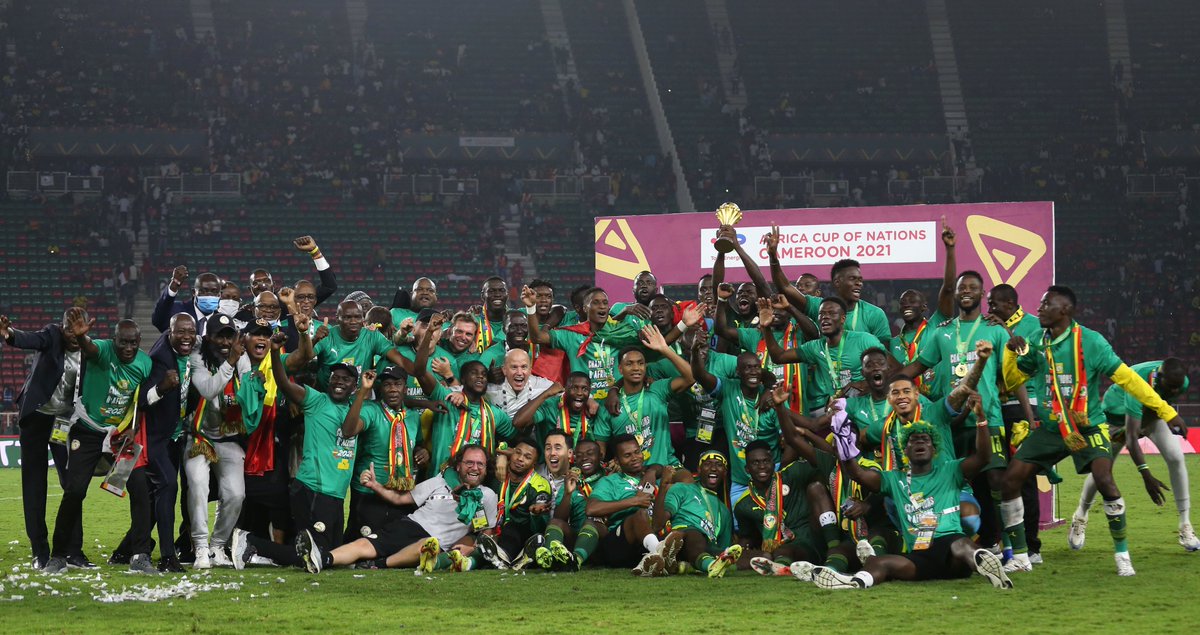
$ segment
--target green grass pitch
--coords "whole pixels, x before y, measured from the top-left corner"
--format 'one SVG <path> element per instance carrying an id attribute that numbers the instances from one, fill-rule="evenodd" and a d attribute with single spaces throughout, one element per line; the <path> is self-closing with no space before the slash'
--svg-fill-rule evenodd
<path id="1" fill-rule="evenodd" d="M 942 633 L 980 632 L 1129 633 L 1195 632 L 1200 595 L 1200 553 L 1187 553 L 1177 544 L 1174 500 L 1157 509 L 1149 500 L 1129 459 L 1118 462 L 1116 473 L 1129 507 L 1129 540 L 1137 577 L 1118 579 L 1101 510 L 1093 508 L 1087 546 L 1081 553 L 1068 550 L 1063 527 L 1044 533 L 1044 565 L 1014 577 L 1014 591 L 995 591 L 979 576 L 963 581 L 889 584 L 863 592 L 823 591 L 790 579 L 765 579 L 745 570 L 717 580 L 695 577 L 642 580 L 620 570 L 586 570 L 578 574 L 508 574 L 494 571 L 414 576 L 412 571 L 335 571 L 312 576 L 302 571 L 276 568 L 224 569 L 176 576 L 136 577 L 115 566 L 50 578 L 31 571 L 22 518 L 18 469 L 0 469 L 0 629 L 5 633 L 310 632 L 322 633 L 429 632 L 490 632 L 557 633 L 561 631 L 627 633 L 817 632 L 822 631 Z M 94 561 L 103 562 L 128 526 L 128 504 L 98 489 L 97 479 L 85 504 L 85 550 Z M 1059 490 L 1060 517 L 1071 514 L 1081 480 L 1072 474 Z M 153 602 L 101 600 L 166 592 L 170 587 L 185 593 Z M 1194 500 L 1200 488 L 1200 456 L 1188 456 Z M 1149 463 L 1160 480 L 1168 480 L 1163 460 L 1153 455 Z M 52 518 L 59 499 L 54 495 L 49 502 Z"/>

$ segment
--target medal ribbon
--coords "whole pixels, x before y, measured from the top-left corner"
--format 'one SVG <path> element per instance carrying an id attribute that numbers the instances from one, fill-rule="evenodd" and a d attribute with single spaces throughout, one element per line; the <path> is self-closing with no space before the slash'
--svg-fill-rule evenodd
<path id="1" fill-rule="evenodd" d="M 774 479 L 769 487 L 764 508 L 763 536 L 762 547 L 764 551 L 771 552 L 795 536 L 786 526 L 783 502 L 783 493 L 782 474 L 777 472 Z"/>
<path id="2" fill-rule="evenodd" d="M 915 333 L 911 342 L 907 343 L 906 348 L 906 364 L 911 364 L 917 357 L 919 347 L 919 343 L 928 325 L 928 319 L 922 319 Z M 923 376 L 919 375 L 914 380 L 915 386 L 920 390 L 923 385 Z M 903 332 L 900 339 L 903 343 Z"/>
<path id="3" fill-rule="evenodd" d="M 411 464 L 410 447 L 405 419 L 406 411 L 402 408 L 394 414 L 390 408 L 385 405 L 383 411 L 389 422 L 390 426 L 388 459 L 389 463 L 389 477 L 386 487 L 393 490 L 404 491 L 411 490 L 414 485 Z"/>
<path id="4" fill-rule="evenodd" d="M 845 331 L 843 331 L 840 336 L 837 352 L 837 359 L 836 366 L 833 358 L 830 354 L 828 340 L 826 339 L 824 343 L 824 355 L 828 365 L 827 369 L 832 381 L 835 392 L 841 387 L 840 380 L 840 373 L 842 361 L 842 353 L 845 341 Z"/>
<path id="5" fill-rule="evenodd" d="M 575 445 L 578 444 L 581 438 L 586 438 L 588 425 L 585 411 L 579 412 L 579 423 L 577 428 L 572 428 L 570 413 L 568 411 L 565 400 L 560 400 L 560 420 L 562 430 L 569 435 L 572 435 Z"/>
<path id="6" fill-rule="evenodd" d="M 485 311 L 482 315 L 478 316 L 477 325 L 478 323 L 477 336 L 477 350 L 481 352 L 492 345 L 494 341 L 494 332 L 490 322 Z"/>
<path id="7" fill-rule="evenodd" d="M 955 318 L 955 328 L 956 350 L 961 355 L 965 355 L 976 331 L 984 319 L 980 316 L 976 320 L 968 334 L 965 343 L 961 338 L 961 318 Z M 960 363 L 964 362 L 960 358 Z"/>
<path id="8" fill-rule="evenodd" d="M 479 403 L 480 443 L 489 453 L 495 451 L 492 446 L 493 438 L 494 414 L 491 410 L 491 406 L 481 399 Z M 456 431 L 454 440 L 451 447 L 451 456 L 455 456 L 462 447 L 470 442 L 473 421 L 470 416 L 469 404 L 462 409 Z"/>
<path id="9" fill-rule="evenodd" d="M 641 430 L 642 438 L 642 448 L 646 451 L 649 438 L 649 427 L 648 423 L 643 423 L 643 416 L 642 411 L 644 398 L 646 389 L 644 385 L 638 395 L 638 405 L 636 411 L 631 410 L 628 399 L 628 395 L 622 391 L 621 401 L 627 417 L 633 425 L 637 426 Z"/>
<path id="10" fill-rule="evenodd" d="M 514 491 L 510 492 L 511 486 L 511 480 L 506 478 L 501 487 L 499 499 L 498 514 L 496 525 L 498 529 L 503 523 L 507 512 L 511 507 L 514 500 L 520 501 L 520 496 L 528 486 L 536 470 L 530 469 L 524 478 Z"/>
<path id="11" fill-rule="evenodd" d="M 883 427 L 880 451 L 881 463 L 884 470 L 892 470 L 897 469 L 897 456 L 901 464 L 907 462 L 900 449 L 894 445 L 898 438 L 893 439 L 893 430 L 899 417 L 894 408 L 886 418 Z M 921 420 L 921 407 L 918 401 L 913 418 L 913 422 Z"/>
<path id="12" fill-rule="evenodd" d="M 1052 419 L 1058 421 L 1060 434 L 1068 448 L 1073 452 L 1082 449 L 1087 446 L 1078 428 L 1080 420 L 1087 421 L 1087 404 L 1086 400 L 1087 378 L 1084 364 L 1081 327 L 1074 322 L 1070 333 L 1075 381 L 1072 391 L 1069 408 L 1062 395 L 1048 330 L 1044 334 L 1045 354 L 1050 369 L 1053 401 L 1052 406 Z"/>
<path id="13" fill-rule="evenodd" d="M 803 375 L 800 364 L 784 364 L 784 383 L 788 386 L 789 400 L 789 409 L 793 412 L 800 414 L 805 414 L 802 400 L 803 394 Z M 764 369 L 768 369 L 772 367 L 766 345 L 765 339 L 758 342 L 757 349 L 757 354 Z M 782 339 L 781 346 L 788 348 L 795 348 L 793 323 L 789 325 Z"/>

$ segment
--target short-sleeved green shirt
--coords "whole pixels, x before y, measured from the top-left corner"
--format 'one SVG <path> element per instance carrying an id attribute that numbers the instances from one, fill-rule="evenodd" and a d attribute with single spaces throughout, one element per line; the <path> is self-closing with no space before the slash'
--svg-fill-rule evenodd
<path id="1" fill-rule="evenodd" d="M 777 473 L 782 485 L 782 516 L 781 521 L 799 538 L 812 538 L 812 529 L 809 522 L 810 510 L 806 492 L 808 485 L 814 482 L 824 482 L 827 475 L 814 465 L 803 460 L 797 460 L 785 466 Z M 734 504 L 734 515 L 737 519 L 738 533 L 756 544 L 763 538 L 763 521 L 770 491 L 770 486 L 760 490 L 751 483 L 745 492 Z"/>
<path id="2" fill-rule="evenodd" d="M 1079 325 L 1088 387 L 1086 398 L 1089 424 L 1096 426 L 1106 423 L 1102 392 L 1098 388 L 1103 377 L 1111 377 L 1123 363 L 1103 336 L 1091 329 Z M 1054 399 L 1051 375 L 1045 352 L 1047 345 L 1041 341 L 1029 341 L 1030 348 L 1027 354 L 1016 359 L 1018 368 L 1032 377 L 1036 375 L 1041 377 L 1038 393 L 1038 414 L 1042 421 L 1049 422 Z M 1062 397 L 1069 409 L 1077 373 L 1072 333 L 1073 328 L 1067 328 L 1063 334 L 1048 345 L 1058 368 L 1057 377 Z M 1078 324 L 1073 322 L 1072 327 Z"/>
<path id="3" fill-rule="evenodd" d="M 458 361 L 447 350 L 437 346 L 427 362 L 425 370 L 431 371 L 431 366 L 433 359 L 446 359 L 449 363 L 453 373 L 457 377 L 459 373 Z M 408 379 L 406 393 L 407 397 L 417 399 L 424 399 L 425 395 L 416 376 L 410 375 Z M 396 348 L 403 357 L 411 362 L 415 362 L 416 352 L 411 346 L 400 346 Z M 422 411 L 414 408 L 407 411 L 407 420 L 410 425 L 419 425 Z M 391 363 L 384 357 L 380 362 L 385 368 Z M 440 383 L 442 378 L 435 377 Z"/>
<path id="4" fill-rule="evenodd" d="M 684 425 L 686 439 L 695 439 L 698 431 L 700 416 L 705 409 L 711 408 L 716 416 L 716 408 L 713 404 L 714 398 L 697 383 L 692 385 L 688 390 L 672 394 L 668 402 L 669 421 L 681 421 Z M 736 378 L 737 360 L 736 356 L 709 350 L 706 359 L 706 368 L 709 373 L 721 379 Z M 669 360 L 663 359 L 649 365 L 648 374 L 652 379 L 659 380 L 672 379 L 680 375 Z"/>
<path id="5" fill-rule="evenodd" d="M 121 425 L 137 397 L 138 387 L 149 377 L 153 360 L 144 352 L 139 350 L 132 361 L 127 364 L 121 362 L 117 355 L 115 347 L 111 340 L 93 340 L 99 352 L 86 360 L 80 397 L 76 404 L 75 416 L 90 428 L 100 431 Z"/>
<path id="6" fill-rule="evenodd" d="M 365 369 L 370 369 L 375 366 L 377 357 L 384 357 L 393 347 L 392 343 L 382 334 L 377 331 L 363 329 L 354 341 L 343 340 L 340 328 L 330 328 L 328 336 L 315 345 L 315 357 L 318 368 L 316 380 L 319 389 L 327 388 L 331 365 L 339 363 L 345 363 L 356 367 L 360 373 Z"/>
<path id="7" fill-rule="evenodd" d="M 352 473 L 351 486 L 354 490 L 364 494 L 372 494 L 370 489 L 362 485 L 356 477 L 373 464 L 375 477 L 379 483 L 387 483 L 389 479 L 389 454 L 391 450 L 391 435 L 392 431 L 389 415 L 396 415 L 380 401 L 366 401 L 359 414 L 364 426 L 357 439 L 355 466 Z M 408 424 L 409 417 L 405 416 L 405 422 L 410 460 L 414 449 L 419 445 L 421 433 L 419 422 L 415 427 Z"/>
<path id="8" fill-rule="evenodd" d="M 974 366 L 978 358 L 975 352 L 975 341 L 986 340 L 993 344 L 993 354 L 987 361 L 977 387 L 982 398 L 987 419 L 995 428 L 1004 425 L 997 386 L 1002 352 L 1009 338 L 1008 331 L 1002 326 L 990 324 L 981 314 L 975 321 L 961 322 L 960 318 L 954 318 L 928 336 L 930 344 L 923 348 L 917 359 L 927 368 L 937 368 L 936 377 L 929 393 L 933 399 L 945 397 Z"/>
<path id="9" fill-rule="evenodd" d="M 641 442 L 646 465 L 671 465 L 676 463 L 672 450 L 667 403 L 672 393 L 669 380 L 659 380 L 632 396 L 622 393 L 619 397 L 621 404 L 620 414 L 612 416 L 605 407 L 601 407 L 596 417 L 594 439 L 603 442 L 624 433 L 633 434 Z"/>
<path id="10" fill-rule="evenodd" d="M 356 443 L 356 437 L 345 438 L 342 433 L 342 425 L 351 405 L 349 401 L 339 403 L 334 401 L 326 394 L 306 386 L 303 405 L 305 430 L 303 446 L 303 454 L 295 479 L 315 492 L 343 500 L 353 477 Z"/>
<path id="11" fill-rule="evenodd" d="M 617 502 L 636 496 L 640 490 L 640 478 L 628 475 L 621 472 L 617 472 L 602 478 L 595 482 L 589 498 L 604 502 Z M 626 518 L 634 513 L 637 508 L 628 508 L 612 514 L 608 517 L 605 524 L 611 529 L 620 525 Z"/>
<path id="12" fill-rule="evenodd" d="M 905 543 L 906 551 L 912 551 L 923 517 L 931 515 L 938 520 L 932 539 L 963 533 L 959 509 L 961 489 L 968 483 L 960 468 L 961 460 L 934 463 L 927 474 L 909 476 L 907 471 L 892 470 L 882 472 L 881 493 L 893 500 L 901 526 L 900 531 Z"/>
<path id="13" fill-rule="evenodd" d="M 431 427 L 430 438 L 431 469 L 437 471 L 451 458 L 459 426 L 465 412 L 448 401 L 451 391 L 439 383 L 432 394 L 427 395 L 427 400 L 444 402 L 447 409 L 446 413 L 435 413 Z M 487 404 L 485 398 L 478 401 L 469 401 L 465 410 L 467 429 L 461 444 L 483 443 L 483 416 L 494 424 L 485 446 L 490 456 L 494 455 L 498 442 L 511 440 L 516 437 L 516 431 L 508 414 L 503 410 Z M 487 415 L 481 415 L 481 407 L 486 409 Z"/>
<path id="14" fill-rule="evenodd" d="M 754 441 L 759 440 L 769 443 L 774 461 L 780 460 L 780 423 L 774 410 L 759 412 L 756 406 L 758 397 L 748 398 L 744 396 L 740 381 L 733 379 L 721 379 L 715 394 L 719 411 L 719 417 L 729 442 L 730 477 L 734 483 L 745 485 L 750 481 L 745 464 L 745 448 Z M 767 390 L 760 385 L 759 395 Z"/>
<path id="15" fill-rule="evenodd" d="M 891 338 L 889 350 L 893 358 L 903 366 L 915 361 L 931 340 L 931 336 L 938 326 L 947 319 L 940 311 L 936 310 L 925 321 L 925 328 L 920 331 L 919 340 L 917 331 L 907 333 L 903 331 Z M 916 338 L 916 349 L 912 358 L 909 358 L 909 348 Z"/>
<path id="16" fill-rule="evenodd" d="M 932 402 L 923 396 L 919 396 L 919 418 L 937 429 L 941 438 L 941 443 L 934 458 L 935 462 L 955 459 L 957 455 L 955 436 L 951 426 L 953 415 L 947 408 L 946 400 L 942 399 Z M 875 453 L 875 460 L 883 462 L 882 452 L 883 432 L 886 420 L 886 416 L 872 424 L 866 431 L 866 439 Z M 899 436 L 903 423 L 898 421 L 899 425 L 893 425 L 888 434 L 888 444 L 895 458 L 894 469 L 902 469 L 905 463 L 903 449 L 899 444 Z M 974 430 L 972 425 L 972 443 L 974 440 Z M 892 413 L 889 406 L 887 412 Z"/>
<path id="17" fill-rule="evenodd" d="M 891 329 L 886 313 L 879 307 L 863 300 L 855 302 L 855 307 L 846 314 L 845 330 L 868 333 L 876 337 L 876 342 L 872 345 L 886 348 L 890 346 L 892 336 Z M 814 296 L 807 296 L 807 308 L 806 312 L 813 321 L 817 321 L 820 306 L 825 298 Z"/>
<path id="18" fill-rule="evenodd" d="M 547 435 L 554 430 L 561 429 L 565 431 L 569 428 L 569 432 L 573 439 L 573 447 L 577 446 L 580 441 L 595 438 L 595 419 L 587 417 L 586 412 L 574 413 L 564 412 L 563 403 L 564 395 L 559 395 L 546 400 L 533 414 L 533 426 L 537 439 L 539 447 L 543 446 Z"/>
<path id="19" fill-rule="evenodd" d="M 814 367 L 813 381 L 809 385 L 809 394 L 810 398 L 806 400 L 811 407 L 818 407 L 824 404 L 835 391 L 847 383 L 863 379 L 861 371 L 862 353 L 871 348 L 879 348 L 879 342 L 873 335 L 859 331 L 843 330 L 839 344 L 830 347 L 826 338 L 806 342 L 796 349 L 801 361 Z M 838 378 L 835 384 L 834 375 Z"/>
<path id="20" fill-rule="evenodd" d="M 559 328 L 550 330 L 551 347 L 564 351 L 572 372 L 585 372 L 590 376 L 592 395 L 607 388 L 614 382 L 616 355 L 619 349 L 598 337 L 591 339 L 581 357 L 576 354 L 586 340 L 587 336 L 573 331 Z"/>
<path id="21" fill-rule="evenodd" d="M 729 509 L 717 495 L 696 483 L 676 483 L 671 486 L 664 497 L 663 506 L 670 515 L 670 525 L 672 530 L 692 529 L 702 532 L 708 539 L 708 553 L 715 554 L 721 552 L 732 544 L 732 517 Z"/>

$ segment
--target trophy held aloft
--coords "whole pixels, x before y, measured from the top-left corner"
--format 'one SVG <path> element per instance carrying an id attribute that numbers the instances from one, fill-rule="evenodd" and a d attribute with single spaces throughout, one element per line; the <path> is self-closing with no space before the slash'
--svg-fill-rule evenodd
<path id="1" fill-rule="evenodd" d="M 723 203 L 717 210 L 715 214 L 720 224 L 720 230 L 714 244 L 717 251 L 722 254 L 732 252 L 736 245 L 736 234 L 733 230 L 733 226 L 737 224 L 744 217 L 738 205 L 731 202 Z"/>

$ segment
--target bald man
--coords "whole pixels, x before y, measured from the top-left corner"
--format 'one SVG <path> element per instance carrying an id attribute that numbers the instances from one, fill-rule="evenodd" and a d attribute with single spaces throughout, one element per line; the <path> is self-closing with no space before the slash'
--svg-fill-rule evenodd
<path id="1" fill-rule="evenodd" d="M 530 356 L 524 349 L 512 349 L 505 355 L 502 367 L 504 382 L 488 385 L 486 396 L 490 403 L 502 409 L 512 417 L 524 405 L 556 384 L 550 381 L 532 374 Z"/>

